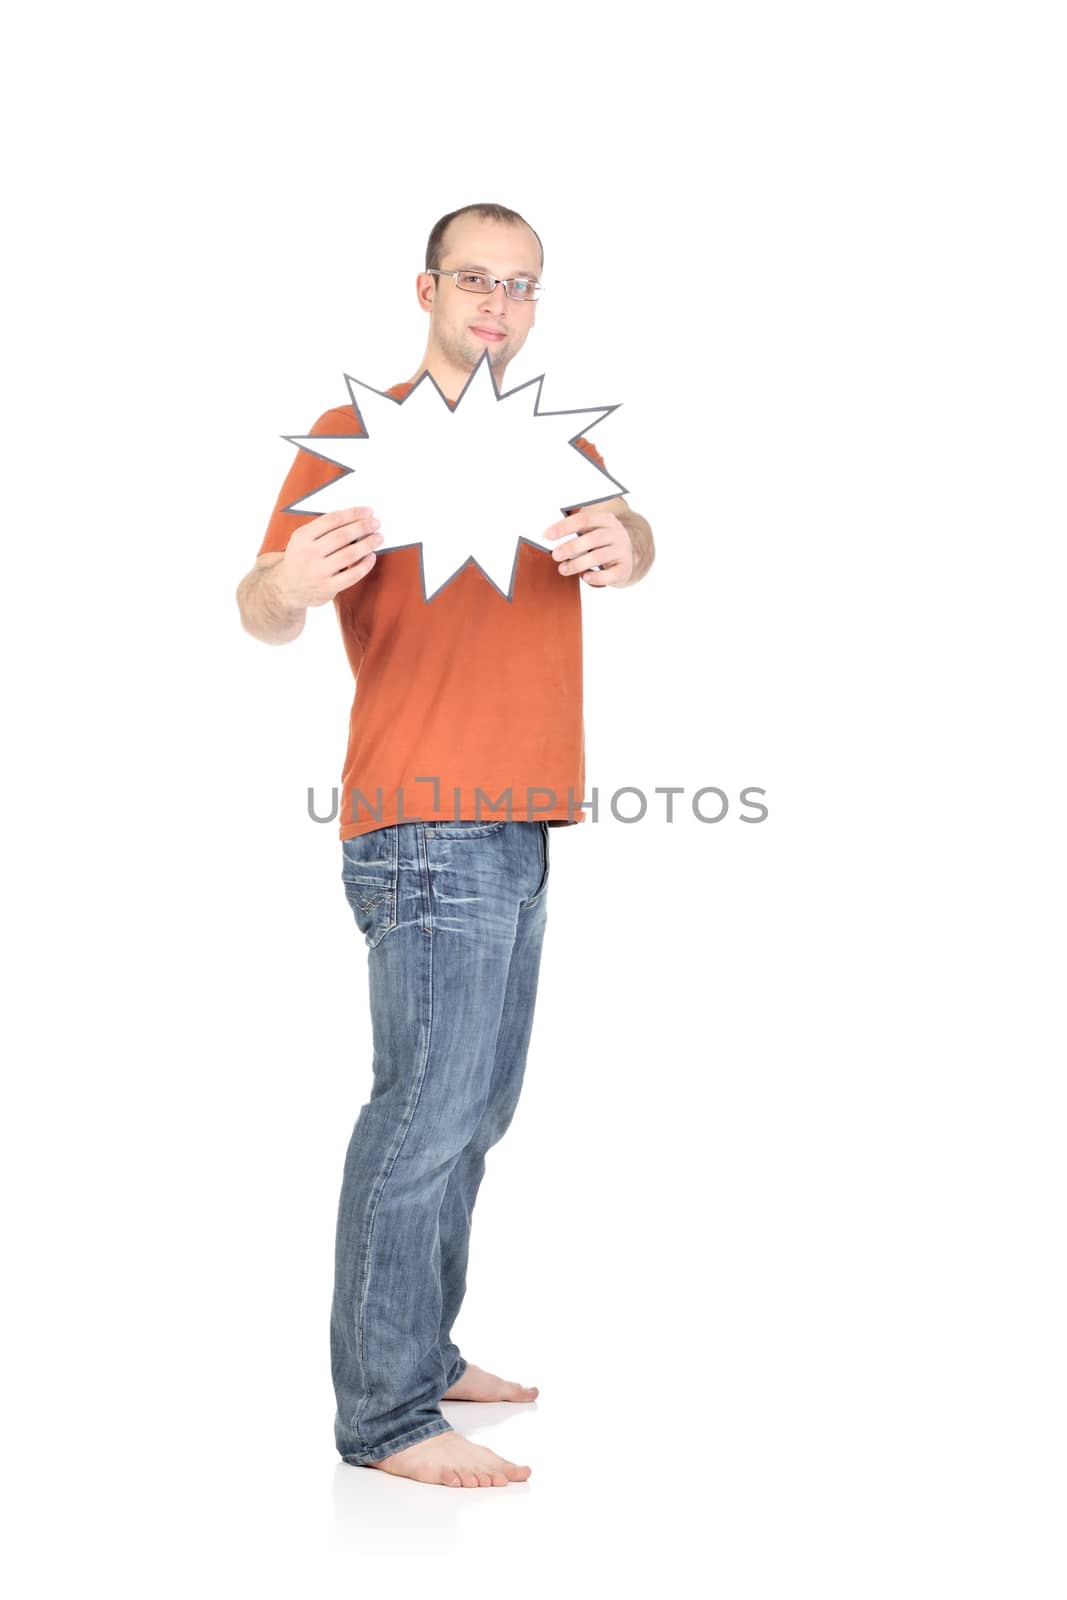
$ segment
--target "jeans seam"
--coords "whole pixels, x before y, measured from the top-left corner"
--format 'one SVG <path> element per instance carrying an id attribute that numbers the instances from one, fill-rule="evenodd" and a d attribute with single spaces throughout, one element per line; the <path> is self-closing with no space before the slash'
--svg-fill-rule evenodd
<path id="1" fill-rule="evenodd" d="M 402 1151 L 412 1125 L 424 1087 L 430 1056 L 434 1010 L 433 987 L 433 951 L 432 942 L 426 951 L 429 967 L 428 983 L 426 987 L 428 1012 L 425 1043 L 414 1095 L 406 1114 L 400 1139 L 378 1186 L 367 1230 L 364 1277 L 360 1292 L 357 1325 L 357 1341 L 360 1363 L 366 1371 L 366 1354 L 364 1344 L 365 1310 L 372 1272 L 374 1231 L 381 1196 Z M 359 1438 L 359 1423 L 372 1395 L 372 1390 L 368 1385 L 356 1415 L 352 1418 L 351 1431 Z"/>
<path id="2" fill-rule="evenodd" d="M 427 824 L 416 824 L 418 830 L 416 835 L 418 851 L 420 879 L 421 877 L 420 911 L 424 911 L 424 918 L 420 915 L 419 928 L 424 935 L 433 936 L 433 918 L 431 888 L 432 875 L 429 863 L 429 854 L 426 833 Z"/>

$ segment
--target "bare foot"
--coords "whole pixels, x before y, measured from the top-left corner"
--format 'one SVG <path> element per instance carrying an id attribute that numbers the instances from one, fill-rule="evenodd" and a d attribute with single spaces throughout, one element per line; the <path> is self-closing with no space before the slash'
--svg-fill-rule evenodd
<path id="1" fill-rule="evenodd" d="M 422 1482 L 453 1487 L 485 1487 L 506 1486 L 513 1481 L 525 1481 L 531 1474 L 531 1467 L 516 1464 L 469 1440 L 454 1430 L 449 1429 L 368 1465 Z"/>
<path id="2" fill-rule="evenodd" d="M 469 1364 L 460 1378 L 441 1398 L 445 1400 L 530 1402 L 536 1398 L 539 1392 L 538 1387 L 528 1387 L 503 1379 L 473 1364 Z"/>

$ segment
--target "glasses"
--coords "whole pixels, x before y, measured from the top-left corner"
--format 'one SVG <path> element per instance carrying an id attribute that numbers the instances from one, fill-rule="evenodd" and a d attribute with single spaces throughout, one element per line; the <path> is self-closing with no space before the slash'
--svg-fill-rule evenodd
<path id="1" fill-rule="evenodd" d="M 509 298 L 524 301 L 536 301 L 544 288 L 537 279 L 529 277 L 518 277 L 506 279 L 498 279 L 487 273 L 465 269 L 446 271 L 439 269 L 426 269 L 429 275 L 454 278 L 458 288 L 472 293 L 489 294 L 495 292 L 496 285 L 502 283 Z"/>

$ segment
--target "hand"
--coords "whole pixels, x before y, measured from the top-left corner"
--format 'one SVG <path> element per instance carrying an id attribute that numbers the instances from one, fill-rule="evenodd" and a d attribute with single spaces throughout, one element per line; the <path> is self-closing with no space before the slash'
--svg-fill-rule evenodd
<path id="1" fill-rule="evenodd" d="M 304 524 L 292 534 L 282 561 L 272 569 L 272 577 L 284 602 L 295 609 L 321 605 L 365 578 L 376 562 L 376 547 L 385 542 L 371 508 L 357 507 L 327 513 Z"/>
<path id="2" fill-rule="evenodd" d="M 629 531 L 616 515 L 595 505 L 580 508 L 546 530 L 543 536 L 546 540 L 559 539 L 561 543 L 550 552 L 564 575 L 578 574 L 589 586 L 600 587 L 625 584 L 634 570 L 634 551 Z M 604 570 L 592 570 L 598 566 Z"/>

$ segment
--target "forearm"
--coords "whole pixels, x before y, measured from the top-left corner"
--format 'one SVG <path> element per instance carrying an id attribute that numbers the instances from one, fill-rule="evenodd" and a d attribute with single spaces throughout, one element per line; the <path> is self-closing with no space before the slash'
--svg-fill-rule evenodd
<path id="1" fill-rule="evenodd" d="M 635 512 L 628 510 L 617 513 L 620 520 L 630 535 L 634 558 L 633 572 L 624 584 L 615 585 L 619 587 L 631 586 L 646 576 L 655 558 L 655 550 L 651 527 L 647 520 Z"/>
<path id="2" fill-rule="evenodd" d="M 306 608 L 293 606 L 284 599 L 277 580 L 277 565 L 254 568 L 242 581 L 237 590 L 237 600 L 243 626 L 252 636 L 268 644 L 283 644 L 292 641 L 302 632 L 306 618 Z"/>

